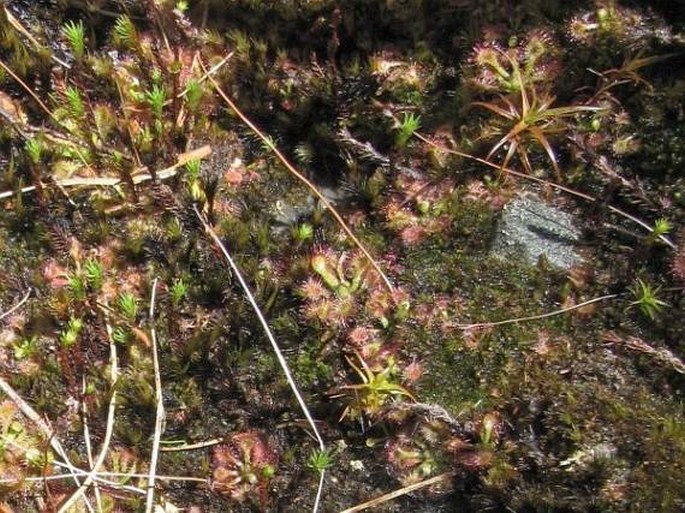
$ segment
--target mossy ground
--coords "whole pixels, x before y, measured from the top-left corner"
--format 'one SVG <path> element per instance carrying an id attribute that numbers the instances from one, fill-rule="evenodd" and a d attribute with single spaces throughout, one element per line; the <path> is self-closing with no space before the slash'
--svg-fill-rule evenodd
<path id="1" fill-rule="evenodd" d="M 685 150 L 683 138 L 683 20 L 660 4 L 652 12 L 641 2 L 360 1 L 261 2 L 238 0 L 231 2 L 174 2 L 4 3 L 0 20 L 0 166 L 0 302 L 5 312 L 30 290 L 27 302 L 1 319 L 0 376 L 51 425 L 72 464 L 89 471 L 88 438 L 96 455 L 106 438 L 108 406 L 117 397 L 112 436 L 99 471 L 120 473 L 86 494 L 96 510 L 143 511 L 157 407 L 151 335 L 155 328 L 165 413 L 162 446 L 199 444 L 198 448 L 160 452 L 157 474 L 197 480 L 157 480 L 157 501 L 203 511 L 308 511 L 313 505 L 319 476 L 307 464 L 318 449 L 252 308 L 193 209 L 197 207 L 240 266 L 271 326 L 334 459 L 325 481 L 321 512 L 339 511 L 392 490 L 450 472 L 444 483 L 383 503 L 376 511 L 683 511 L 685 446 L 683 309 L 685 194 L 680 168 Z M 77 489 L 69 478 L 42 481 L 64 472 L 45 432 L 2 395 L 0 423 L 0 507 L 13 511 L 57 510 Z M 493 254 L 490 249 L 502 206 L 520 191 L 532 191 L 578 216 L 585 264 L 568 271 Z M 218 66 L 212 78 L 331 201 L 395 286 L 391 292 L 328 211 L 221 100 L 199 63 Z M 573 116 L 540 107 L 543 117 L 521 116 L 521 132 L 508 132 L 528 101 L 552 97 Z M 665 242 L 620 212 L 654 225 L 666 219 Z M 564 307 L 568 313 L 499 325 L 487 324 L 541 315 Z M 467 156 L 485 157 L 503 136 L 508 138 L 486 165 Z M 83 53 L 66 27 L 83 27 Z M 206 145 L 212 152 L 188 163 L 185 155 Z M 118 379 L 111 381 L 111 347 L 117 348 Z M 496 168 L 505 162 L 514 171 L 532 174 L 535 181 Z M 659 302 L 648 308 L 642 282 Z M 580 303 L 606 294 L 608 299 L 573 310 Z"/>

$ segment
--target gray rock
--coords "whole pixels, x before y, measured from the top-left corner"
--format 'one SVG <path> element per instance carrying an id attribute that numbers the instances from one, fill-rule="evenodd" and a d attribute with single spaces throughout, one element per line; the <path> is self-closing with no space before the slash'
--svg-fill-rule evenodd
<path id="1" fill-rule="evenodd" d="M 518 258 L 532 265 L 536 264 L 543 254 L 548 262 L 557 267 L 568 270 L 573 266 L 582 263 L 582 258 L 577 252 L 580 231 L 574 226 L 572 214 L 547 204 L 537 196 L 529 193 L 521 195 L 508 203 L 503 210 L 492 246 L 492 252 L 506 258 Z"/>

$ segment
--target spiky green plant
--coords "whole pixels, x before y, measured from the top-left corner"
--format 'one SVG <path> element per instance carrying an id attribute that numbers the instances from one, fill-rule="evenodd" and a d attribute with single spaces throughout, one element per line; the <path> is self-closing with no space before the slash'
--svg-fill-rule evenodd
<path id="1" fill-rule="evenodd" d="M 147 90 L 145 95 L 146 100 L 150 107 L 154 115 L 157 119 L 161 119 L 163 112 L 164 105 L 166 101 L 166 92 L 163 86 L 158 84 L 154 84 L 151 89 Z"/>
<path id="2" fill-rule="evenodd" d="M 189 79 L 186 85 L 185 97 L 188 107 L 191 111 L 195 110 L 199 105 L 204 93 L 202 86 L 199 82 L 193 79 Z"/>
<path id="3" fill-rule="evenodd" d="M 329 450 L 314 449 L 311 453 L 306 464 L 307 468 L 320 475 L 333 465 L 334 459 L 332 452 Z"/>
<path id="4" fill-rule="evenodd" d="M 303 223 L 296 226 L 292 228 L 292 235 L 295 240 L 299 243 L 304 242 L 313 238 L 314 234 L 314 229 L 312 225 L 307 223 Z"/>
<path id="5" fill-rule="evenodd" d="M 656 242 L 659 238 L 664 236 L 670 233 L 673 228 L 673 224 L 666 218 L 662 217 L 655 220 L 654 225 L 651 231 L 646 240 L 646 244 L 652 244 Z"/>
<path id="6" fill-rule="evenodd" d="M 635 299 L 634 301 L 629 304 L 632 306 L 637 306 L 643 314 L 651 320 L 655 320 L 658 313 L 665 307 L 669 306 L 668 303 L 660 299 L 658 295 L 660 290 L 660 287 L 653 288 L 650 284 L 638 278 L 631 289 L 631 291 Z"/>
<path id="7" fill-rule="evenodd" d="M 20 360 L 28 358 L 36 353 L 37 349 L 38 337 L 34 335 L 27 337 L 22 339 L 14 344 L 14 355 L 17 360 Z"/>
<path id="8" fill-rule="evenodd" d="M 132 50 L 136 48 L 139 43 L 139 39 L 137 30 L 131 19 L 128 16 L 124 15 L 117 18 L 116 22 L 115 22 L 112 35 L 114 44 L 117 46 Z"/>
<path id="9" fill-rule="evenodd" d="M 59 339 L 62 347 L 67 349 L 74 346 L 83 327 L 83 320 L 79 318 L 71 317 L 67 325 L 66 329 L 62 331 Z"/>
<path id="10" fill-rule="evenodd" d="M 67 86 L 65 90 L 65 95 L 68 102 L 69 112 L 76 120 L 80 120 L 85 114 L 85 107 L 84 102 L 78 89 L 72 86 Z"/>
<path id="11" fill-rule="evenodd" d="M 396 144 L 399 148 L 405 146 L 414 133 L 420 128 L 421 122 L 420 116 L 413 113 L 405 113 L 401 123 L 397 125 Z"/>
<path id="12" fill-rule="evenodd" d="M 85 28 L 81 20 L 77 23 L 71 20 L 66 22 L 62 29 L 62 33 L 69 45 L 73 55 L 76 60 L 81 60 L 85 54 Z"/>
<path id="13" fill-rule="evenodd" d="M 132 293 L 128 292 L 122 292 L 119 296 L 117 301 L 117 305 L 121 314 L 123 315 L 126 320 L 130 322 L 134 322 L 136 318 L 138 311 L 138 305 L 136 297 Z"/>
<path id="14" fill-rule="evenodd" d="M 68 279 L 67 286 L 71 299 L 75 301 L 81 301 L 85 300 L 87 291 L 86 284 L 81 274 L 77 272 L 69 273 Z"/>
<path id="15" fill-rule="evenodd" d="M 26 140 L 25 145 L 25 149 L 32 163 L 36 165 L 41 161 L 43 150 L 43 144 L 39 138 L 34 138 Z"/>
<path id="16" fill-rule="evenodd" d="M 186 282 L 181 278 L 177 278 L 173 283 L 170 289 L 171 299 L 173 307 L 177 307 L 180 303 L 186 296 L 188 291 L 188 286 Z"/>
<path id="17" fill-rule="evenodd" d="M 104 270 L 101 264 L 97 260 L 93 259 L 88 259 L 84 265 L 83 270 L 86 277 L 87 282 L 91 289 L 95 291 L 99 291 L 102 287 L 104 280 Z"/>

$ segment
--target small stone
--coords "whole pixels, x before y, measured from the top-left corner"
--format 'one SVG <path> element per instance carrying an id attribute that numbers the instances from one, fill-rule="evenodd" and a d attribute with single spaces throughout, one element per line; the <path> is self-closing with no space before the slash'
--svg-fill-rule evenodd
<path id="1" fill-rule="evenodd" d="M 582 257 L 576 252 L 580 231 L 574 226 L 572 214 L 555 207 L 550 206 L 534 194 L 523 194 L 508 203 L 503 210 L 492 246 L 494 253 L 506 258 L 517 257 L 534 266 L 542 255 L 552 265 L 567 270 L 582 263 Z"/>

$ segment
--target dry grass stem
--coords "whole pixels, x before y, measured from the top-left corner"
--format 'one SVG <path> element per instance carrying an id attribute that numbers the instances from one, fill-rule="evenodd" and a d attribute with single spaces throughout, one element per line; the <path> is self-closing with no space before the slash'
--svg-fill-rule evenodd
<path id="1" fill-rule="evenodd" d="M 359 248 L 378 274 L 390 292 L 394 292 L 394 287 L 379 265 L 347 225 L 342 217 L 323 194 L 319 191 L 317 187 L 293 166 L 275 145 L 272 140 L 261 131 L 236 105 L 221 88 L 211 75 L 206 75 L 216 91 L 231 109 L 262 141 L 274 154 L 290 173 L 304 184 L 318 199 L 321 203 L 331 214 L 353 243 Z M 205 70 L 204 66 L 201 62 L 202 69 Z"/>
<path id="2" fill-rule="evenodd" d="M 15 305 L 8 310 L 0 314 L 0 320 L 1 320 L 10 315 L 17 310 L 23 306 L 29 298 L 31 294 L 32 289 L 28 289 L 27 291 L 21 300 Z"/>
<path id="3" fill-rule="evenodd" d="M 111 440 L 115 416 L 117 395 L 115 385 L 118 378 L 118 364 L 116 346 L 113 339 L 111 325 L 107 321 L 106 326 L 109 341 L 110 351 L 110 378 L 112 389 L 108 410 L 105 434 L 101 449 L 93 466 L 83 482 L 80 486 L 60 508 L 58 513 L 66 513 L 83 496 L 94 481 L 99 467 L 104 463 Z"/>
<path id="4" fill-rule="evenodd" d="M 123 184 L 122 178 L 114 177 L 76 177 L 59 180 L 55 180 L 55 185 L 62 188 L 79 186 L 90 187 L 113 187 Z M 191 160 L 198 160 L 207 157 L 211 152 L 211 148 L 208 144 L 194 150 L 179 155 L 175 164 L 156 172 L 154 178 L 161 180 L 167 179 L 174 176 L 178 173 L 178 169 Z M 11 197 L 19 193 L 33 192 L 37 186 L 27 186 L 15 191 L 4 191 L 0 193 L 0 199 Z M 145 172 L 132 175 L 132 181 L 134 185 L 153 180 L 153 175 Z M 44 188 L 48 184 L 43 184 Z"/>
<path id="5" fill-rule="evenodd" d="M 81 401 L 83 422 L 83 437 L 87 455 L 89 468 L 94 468 L 94 463 L 92 445 L 90 440 L 90 436 L 88 419 L 87 402 L 85 400 Z M 97 507 L 97 511 L 102 511 L 102 503 L 100 491 L 97 481 L 96 481 L 93 486 Z M 82 390 L 81 388 L 82 397 L 86 397 L 87 388 L 85 374 L 82 378 Z"/>
<path id="6" fill-rule="evenodd" d="M 464 330 L 488 328 L 510 324 L 543 319 L 566 313 L 589 305 L 598 302 L 619 297 L 621 294 L 611 294 L 603 296 L 597 297 L 575 305 L 538 315 L 509 319 L 498 321 L 467 324 L 449 324 L 446 326 Z"/>
<path id="7" fill-rule="evenodd" d="M 622 345 L 631 350 L 646 354 L 661 364 L 670 368 L 677 373 L 685 375 L 685 362 L 678 357 L 673 352 L 666 348 L 655 348 L 640 338 L 631 336 L 626 338 L 621 337 L 616 333 L 611 331 L 604 334 L 604 341 L 609 344 Z"/>
<path id="8" fill-rule="evenodd" d="M 165 414 L 163 402 L 160 371 L 155 323 L 155 307 L 156 293 L 158 281 L 156 277 L 153 282 L 150 304 L 149 316 L 151 325 L 150 331 L 152 344 L 152 353 L 155 383 L 156 412 L 155 423 L 155 428 L 150 463 L 147 487 L 146 508 L 146 513 L 150 513 L 154 505 L 154 492 L 157 466 L 159 454 L 161 435 L 164 429 L 163 425 Z"/>
<path id="9" fill-rule="evenodd" d="M 207 441 L 200 442 L 193 444 L 185 444 L 177 446 L 163 447 L 159 448 L 161 452 L 180 452 L 185 451 L 196 450 L 217 445 L 223 441 L 222 439 L 215 439 Z"/>
<path id="10" fill-rule="evenodd" d="M 448 148 L 440 144 L 437 144 L 418 132 L 414 132 L 413 135 L 423 142 L 437 149 L 457 156 L 475 161 L 510 175 L 539 183 L 594 203 L 598 202 L 597 198 L 553 182 L 536 177 L 532 175 L 516 171 L 510 168 L 502 166 L 485 159 L 477 157 L 473 155 Z M 608 210 L 637 224 L 651 233 L 654 231 L 654 227 L 622 210 L 607 204 Z M 676 249 L 676 245 L 665 235 L 659 235 L 658 239 L 673 249 Z"/>
<path id="11" fill-rule="evenodd" d="M 29 86 L 17 75 L 0 59 L 0 67 L 6 72 L 28 93 L 38 104 L 41 108 L 50 118 L 54 120 L 54 116 L 50 110 L 47 106 Z"/>
<path id="12" fill-rule="evenodd" d="M 96 481 L 104 485 L 110 486 L 118 490 L 123 489 L 142 495 L 147 493 L 139 488 L 122 485 L 113 481 L 104 478 L 115 478 L 120 477 L 127 478 L 137 478 L 135 479 L 147 478 L 149 474 L 114 472 L 108 472 L 104 471 L 95 474 Z M 72 478 L 72 474 L 63 474 L 59 475 L 55 475 L 35 477 L 25 477 L 14 479 L 10 478 L 0 479 L 0 485 L 11 485 L 23 482 L 34 482 L 55 481 Z M 170 476 L 157 474 L 156 481 L 181 482 L 194 482 L 209 485 L 209 480 L 205 478 L 200 478 L 192 476 Z M 80 471 L 75 474 L 89 475 L 87 471 Z"/>
<path id="13" fill-rule="evenodd" d="M 258 319 L 270 343 L 290 387 L 319 445 L 319 449 L 324 453 L 326 450 L 326 446 L 306 403 L 300 392 L 292 375 L 288 364 L 263 314 L 243 276 L 230 254 L 215 232 L 198 210 L 196 205 L 192 205 L 196 215 L 207 233 L 221 251 L 237 279 Z M 323 488 L 325 472 L 326 471 L 322 471 L 312 512 L 317 513 Z"/>
<path id="14" fill-rule="evenodd" d="M 384 503 L 395 499 L 399 497 L 415 491 L 438 483 L 454 477 L 452 472 L 448 472 L 399 489 L 371 500 L 365 502 L 354 507 L 343 510 L 339 513 L 353 513 L 366 510 Z"/>
<path id="15" fill-rule="evenodd" d="M 35 38 L 5 6 L 4 10 L 7 20 L 11 26 L 25 37 L 38 49 L 47 49 L 47 47 L 39 42 Z M 52 51 L 50 51 L 50 59 L 67 69 L 71 69 L 71 66 L 66 62 L 56 57 Z"/>

